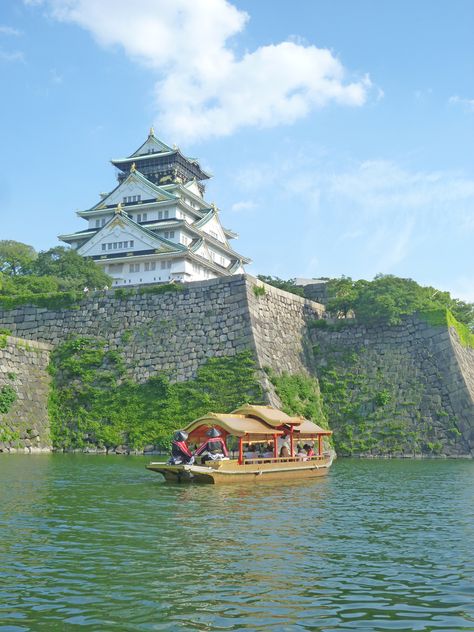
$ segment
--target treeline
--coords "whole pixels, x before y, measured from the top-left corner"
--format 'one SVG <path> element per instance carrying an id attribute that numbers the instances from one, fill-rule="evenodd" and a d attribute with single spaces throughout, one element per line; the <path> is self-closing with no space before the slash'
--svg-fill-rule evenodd
<path id="1" fill-rule="evenodd" d="M 45 251 L 38 252 L 31 246 L 23 243 L 10 240 L 1 240 L 0 245 L 0 297 L 14 297 L 36 295 L 48 295 L 66 292 L 82 292 L 85 287 L 92 289 L 101 289 L 106 286 L 110 286 L 112 279 L 98 266 L 91 260 L 85 259 L 71 249 L 59 246 Z"/>
<path id="2" fill-rule="evenodd" d="M 339 317 L 353 316 L 360 321 L 367 323 L 383 322 L 393 325 L 399 324 L 403 316 L 418 313 L 430 312 L 438 310 L 447 310 L 454 316 L 457 321 L 466 325 L 470 328 L 474 329 L 474 305 L 452 297 L 449 292 L 440 290 L 430 286 L 422 286 L 412 279 L 402 278 L 391 275 L 377 275 L 372 281 L 360 280 L 355 281 L 349 277 L 344 277 L 327 281 L 327 291 L 329 299 L 327 306 L 328 311 Z"/>
<path id="3" fill-rule="evenodd" d="M 456 320 L 474 331 L 474 304 L 453 298 L 449 292 L 440 290 L 430 286 L 422 286 L 412 279 L 379 274 L 372 281 L 362 280 L 354 280 L 350 277 L 343 277 L 332 279 L 325 279 L 328 299 L 327 310 L 334 316 L 339 318 L 354 317 L 360 322 L 371 324 L 381 322 L 393 325 L 399 324 L 403 317 L 417 312 L 424 313 L 442 310 L 450 312 Z M 304 297 L 304 287 L 296 285 L 295 279 L 284 280 L 277 277 L 259 275 L 259 279 L 276 287 Z"/>

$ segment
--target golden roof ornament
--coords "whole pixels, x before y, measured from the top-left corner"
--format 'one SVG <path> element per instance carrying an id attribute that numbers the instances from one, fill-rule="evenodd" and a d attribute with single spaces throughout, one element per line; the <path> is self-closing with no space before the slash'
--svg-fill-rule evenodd
<path id="1" fill-rule="evenodd" d="M 155 132 L 153 125 L 152 127 L 151 125 L 149 132 L 149 136 L 154 136 Z"/>
<path id="2" fill-rule="evenodd" d="M 119 202 L 115 210 L 115 215 L 119 215 L 123 213 L 123 206 L 122 202 Z"/>
<path id="3" fill-rule="evenodd" d="M 136 170 L 136 164 L 134 161 L 131 166 L 131 170 L 130 168 L 131 173 L 134 173 Z"/>

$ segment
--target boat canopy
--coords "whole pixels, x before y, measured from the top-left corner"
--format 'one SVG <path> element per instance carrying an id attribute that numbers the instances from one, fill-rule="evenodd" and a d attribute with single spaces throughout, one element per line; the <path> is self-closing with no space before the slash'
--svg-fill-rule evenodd
<path id="1" fill-rule="evenodd" d="M 247 436 L 250 440 L 261 440 L 273 438 L 273 435 L 282 435 L 284 431 L 273 428 L 257 419 L 234 413 L 226 414 L 209 413 L 191 423 L 183 429 L 189 434 L 190 438 L 195 440 L 204 437 L 207 430 L 212 427 L 217 427 L 222 430 L 224 435 L 228 434 L 239 437 Z"/>
<path id="2" fill-rule="evenodd" d="M 246 404 L 233 411 L 233 414 L 243 415 L 247 417 L 253 417 L 258 419 L 273 427 L 277 428 L 285 424 L 301 424 L 301 418 L 297 417 L 291 417 L 285 413 L 271 406 Z"/>
<path id="3" fill-rule="evenodd" d="M 279 428 L 283 426 L 293 427 L 293 431 L 303 435 L 331 435 L 332 431 L 326 430 L 319 426 L 313 422 L 302 417 L 292 417 L 281 411 L 271 406 L 246 404 L 235 410 L 232 414 L 244 415 L 248 417 L 256 418 L 275 428 Z"/>
<path id="4" fill-rule="evenodd" d="M 185 429 L 192 439 L 196 440 L 204 438 L 207 430 L 212 427 L 217 427 L 222 431 L 224 436 L 228 435 L 243 437 L 250 441 L 255 441 L 268 439 L 288 433 L 290 429 L 300 438 L 312 438 L 323 435 L 331 435 L 332 431 L 326 430 L 309 420 L 299 417 L 291 417 L 285 413 L 270 406 L 253 405 L 247 404 L 228 414 L 209 413 L 189 424 Z"/>

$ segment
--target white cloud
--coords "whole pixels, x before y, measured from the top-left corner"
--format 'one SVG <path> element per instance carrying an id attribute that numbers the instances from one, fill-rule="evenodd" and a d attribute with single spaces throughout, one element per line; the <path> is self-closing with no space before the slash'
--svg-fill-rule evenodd
<path id="1" fill-rule="evenodd" d="M 456 205 L 472 210 L 474 206 L 474 180 L 454 172 L 423 172 L 409 171 L 390 161 L 375 160 L 363 162 L 341 173 L 320 176 L 329 199 L 341 198 L 359 207 L 366 217 L 379 216 L 384 213 L 400 213 L 426 210 L 431 216 L 435 213 L 443 213 L 448 209 L 452 212 L 456 209 Z"/>
<path id="2" fill-rule="evenodd" d="M 5 51 L 0 49 L 0 60 L 10 62 L 25 62 L 25 57 L 23 52 L 19 51 Z"/>
<path id="3" fill-rule="evenodd" d="M 456 261 L 457 256 L 466 268 L 472 258 L 467 245 L 474 237 L 474 180 L 461 173 L 446 171 L 415 171 L 388 160 L 371 160 L 341 166 L 328 155 L 312 161 L 309 153 L 299 158 L 295 150 L 292 163 L 270 163 L 256 166 L 248 165 L 236 178 L 237 187 L 257 198 L 261 196 L 261 187 L 266 187 L 266 197 L 261 213 L 264 222 L 266 213 L 272 213 L 272 222 L 277 211 L 283 216 L 290 209 L 297 208 L 302 242 L 301 250 L 310 252 L 315 248 L 325 248 L 329 242 L 336 260 L 339 253 L 352 253 L 354 265 L 362 264 L 368 276 L 381 272 L 397 274 L 408 263 L 439 256 L 437 249 L 443 248 L 443 256 Z M 258 170 L 265 175 L 264 183 L 250 176 Z M 284 232 L 281 240 L 288 239 Z"/>
<path id="4" fill-rule="evenodd" d="M 474 99 L 462 98 L 456 95 L 449 97 L 448 103 L 452 105 L 458 105 L 462 106 L 468 110 L 473 111 L 474 111 Z"/>
<path id="5" fill-rule="evenodd" d="M 58 20 L 76 23 L 89 31 L 102 46 L 121 46 L 130 57 L 159 73 L 155 90 L 158 125 L 176 139 L 192 139 L 230 134 L 242 126 L 272 126 L 291 123 L 309 114 L 312 110 L 332 103 L 350 106 L 362 106 L 372 85 L 368 75 L 351 80 L 341 63 L 331 51 L 290 39 L 281 43 L 264 46 L 240 56 L 235 51 L 233 38 L 243 30 L 250 16 L 225 0 L 141 0 L 139 7 L 127 0 L 43 0 L 51 15 Z"/>
<path id="6" fill-rule="evenodd" d="M 4 25 L 0 25 L 0 35 L 4 35 L 19 36 L 23 33 L 22 32 L 12 27 Z"/>
<path id="7" fill-rule="evenodd" d="M 258 205 L 254 202 L 250 200 L 245 200 L 247 201 L 242 201 L 235 203 L 231 206 L 231 210 L 235 212 L 238 212 L 254 210 Z"/>

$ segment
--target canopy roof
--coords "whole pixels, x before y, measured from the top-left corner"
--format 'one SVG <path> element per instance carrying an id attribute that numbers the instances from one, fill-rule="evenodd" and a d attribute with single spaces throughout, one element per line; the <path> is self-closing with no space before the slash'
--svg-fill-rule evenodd
<path id="1" fill-rule="evenodd" d="M 204 435 L 208 428 L 216 426 L 228 434 L 239 437 L 245 437 L 250 440 L 285 434 L 286 430 L 282 426 L 292 426 L 296 435 L 300 437 L 314 437 L 318 435 L 331 435 L 332 431 L 326 430 L 309 420 L 299 417 L 291 417 L 284 412 L 270 406 L 256 406 L 247 404 L 228 414 L 210 413 L 190 423 L 185 429 L 190 435 Z"/>
<path id="2" fill-rule="evenodd" d="M 256 419 L 248 418 L 242 415 L 209 413 L 191 423 L 183 429 L 189 434 L 201 427 L 206 427 L 206 429 L 216 426 L 226 431 L 227 433 L 238 437 L 248 435 L 271 436 L 274 434 L 282 435 L 283 431 L 276 431 L 271 427 L 264 423 Z"/>
<path id="3" fill-rule="evenodd" d="M 284 424 L 293 425 L 300 425 L 304 418 L 296 417 L 291 417 L 282 411 L 271 406 L 246 404 L 233 411 L 233 415 L 235 413 L 249 417 L 254 417 L 262 421 L 275 428 Z"/>

